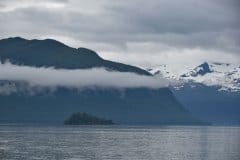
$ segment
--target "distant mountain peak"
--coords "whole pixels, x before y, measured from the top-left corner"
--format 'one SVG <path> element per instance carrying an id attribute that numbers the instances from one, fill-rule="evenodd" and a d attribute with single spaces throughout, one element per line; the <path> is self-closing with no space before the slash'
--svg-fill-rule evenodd
<path id="1" fill-rule="evenodd" d="M 210 67 L 208 63 L 206 62 L 205 62 L 201 64 L 195 68 L 191 71 L 180 76 L 183 77 L 192 77 L 203 76 L 209 73 L 212 73 L 213 71 Z"/>
<path id="2" fill-rule="evenodd" d="M 183 71 L 181 72 L 176 71 L 172 66 L 164 65 L 158 65 L 157 67 L 151 68 L 153 69 L 148 68 L 148 71 L 154 75 L 160 72 L 162 75 L 164 77 L 171 80 L 176 80 L 180 81 L 184 83 L 189 83 L 194 82 L 206 85 L 207 86 L 216 86 L 221 88 L 218 90 L 231 91 L 240 91 L 240 68 L 239 64 L 224 63 L 216 62 L 204 62 L 194 68 L 190 67 L 182 68 Z"/>
<path id="3" fill-rule="evenodd" d="M 205 74 L 213 72 L 210 68 L 208 63 L 206 62 L 203 63 L 195 68 L 192 72 L 192 73 L 189 74 L 194 77 L 201 75 L 200 76 L 206 75 Z"/>
<path id="4" fill-rule="evenodd" d="M 3 45 L 9 45 L 11 43 L 13 45 L 19 44 L 26 43 L 28 40 L 21 37 L 10 37 L 8 38 L 2 39 L 0 40 Z"/>
<path id="5" fill-rule="evenodd" d="M 21 37 L 10 37 L 2 40 L 20 40 L 24 41 L 28 40 Z"/>
<path id="6" fill-rule="evenodd" d="M 11 37 L 9 38 L 8 38 L 0 40 L 1 43 L 4 43 L 4 45 L 11 45 L 13 47 L 13 45 L 22 46 L 25 45 L 29 45 L 27 46 L 33 45 L 37 45 L 41 47 L 45 47 L 47 46 L 52 48 L 59 47 L 69 47 L 63 43 L 56 40 L 47 38 L 48 39 L 27 39 L 20 37 Z M 14 46 L 15 47 L 17 46 Z"/>
<path id="7" fill-rule="evenodd" d="M 60 46 L 64 46 L 69 47 L 65 45 L 65 44 L 54 39 L 48 39 L 50 38 L 46 39 L 40 40 L 35 40 L 38 41 L 44 43 L 42 42 L 46 43 Z"/>

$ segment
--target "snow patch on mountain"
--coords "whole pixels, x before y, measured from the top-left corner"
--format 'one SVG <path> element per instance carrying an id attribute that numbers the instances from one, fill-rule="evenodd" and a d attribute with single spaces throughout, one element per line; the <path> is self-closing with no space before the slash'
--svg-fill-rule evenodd
<path id="1" fill-rule="evenodd" d="M 218 86 L 221 88 L 218 90 L 233 91 L 240 91 L 240 65 L 238 64 L 221 63 L 217 62 L 205 62 L 200 65 L 192 69 L 189 65 L 189 67 L 181 68 L 174 68 L 165 64 L 150 68 L 146 69 L 148 71 L 154 75 L 160 75 L 170 80 L 177 80 L 181 82 L 184 86 L 185 83 L 192 82 L 200 83 L 209 86 Z M 181 87 L 178 85 L 174 86 L 177 87 Z"/>

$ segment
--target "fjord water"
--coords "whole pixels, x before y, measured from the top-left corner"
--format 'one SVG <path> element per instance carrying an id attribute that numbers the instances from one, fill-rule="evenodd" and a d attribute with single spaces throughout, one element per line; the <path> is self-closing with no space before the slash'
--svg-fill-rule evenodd
<path id="1" fill-rule="evenodd" d="M 19 159 L 23 160 L 44 159 L 50 160 L 59 159 L 57 160 L 66 159 L 74 160 L 77 159 L 95 160 L 104 159 L 122 159 L 133 160 L 150 159 L 173 160 L 239 160 L 240 158 L 240 127 L 206 126 L 121 126 L 50 126 L 16 125 L 0 125 L 0 159 Z"/>

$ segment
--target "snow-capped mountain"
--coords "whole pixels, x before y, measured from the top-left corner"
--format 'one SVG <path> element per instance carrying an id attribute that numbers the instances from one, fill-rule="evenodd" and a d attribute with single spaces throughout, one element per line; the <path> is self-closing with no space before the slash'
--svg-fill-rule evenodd
<path id="1" fill-rule="evenodd" d="M 205 62 L 192 69 L 189 67 L 187 67 L 179 71 L 167 65 L 160 65 L 147 70 L 154 75 L 155 75 L 159 74 L 168 79 L 173 80 L 178 80 L 184 83 L 181 84 L 184 84 L 190 82 L 200 83 L 205 85 L 208 86 L 215 86 L 219 87 L 219 90 L 232 91 L 240 91 L 240 65 L 234 64 L 225 63 L 211 62 Z"/>
<path id="2" fill-rule="evenodd" d="M 160 65 L 147 70 L 154 75 L 158 76 L 162 76 L 166 78 L 171 82 L 173 82 L 170 87 L 172 91 L 177 98 L 192 114 L 200 119 L 205 120 L 214 124 L 240 124 L 240 83 L 240 65 L 238 64 L 219 63 L 213 62 L 204 62 L 196 67 L 192 66 L 182 67 L 176 67 L 176 65 Z"/>

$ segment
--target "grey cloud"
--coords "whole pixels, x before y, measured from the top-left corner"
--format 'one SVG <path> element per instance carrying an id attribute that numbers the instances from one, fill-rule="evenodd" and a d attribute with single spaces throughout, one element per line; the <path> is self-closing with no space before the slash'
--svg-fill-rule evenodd
<path id="1" fill-rule="evenodd" d="M 153 32 L 158 33 L 177 33 L 182 34 L 199 32 L 212 31 L 216 31 L 221 30 L 227 27 L 236 27 L 232 25 L 236 22 L 237 18 L 234 12 L 231 11 L 231 8 L 224 7 L 220 5 L 211 4 L 212 1 L 198 1 L 186 0 L 184 1 L 160 1 L 153 3 L 151 9 L 142 11 L 137 8 L 135 9 L 131 8 L 126 12 L 130 13 L 134 13 L 132 20 L 136 20 L 137 23 L 141 26 L 146 26 L 146 28 L 150 28 Z"/>
<path id="2" fill-rule="evenodd" d="M 102 12 L 92 15 L 87 14 L 71 9 L 71 5 L 66 8 L 59 10 L 54 10 L 43 8 L 30 8 L 18 9 L 11 13 L 1 13 L 8 18 L 1 21 L 6 21 L 6 25 L 11 28 L 11 26 L 7 23 L 14 20 L 16 24 L 19 21 L 27 23 L 27 26 L 16 25 L 21 28 L 19 29 L 24 31 L 24 27 L 33 29 L 36 34 L 41 34 L 42 31 L 38 29 L 39 23 L 43 29 L 53 31 L 53 34 L 67 34 L 76 38 L 88 41 L 102 41 L 116 43 L 131 41 L 154 41 L 162 43 L 168 43 L 168 41 L 162 38 L 155 38 L 167 34 L 185 36 L 185 40 L 186 42 L 194 40 L 198 43 L 200 47 L 204 47 L 204 45 L 201 46 L 201 39 L 196 40 L 193 36 L 196 34 L 201 34 L 208 37 L 207 35 L 216 32 L 220 34 L 226 30 L 238 32 L 240 27 L 238 17 L 239 16 L 236 5 L 226 5 L 226 2 L 213 0 L 207 1 L 201 1 L 185 0 L 180 2 L 178 1 L 145 1 L 141 0 L 135 1 L 130 1 L 110 2 L 104 5 L 103 4 Z M 228 3 L 238 3 L 232 0 Z M 78 4 L 81 10 L 80 4 L 84 6 L 83 2 Z M 235 40 L 240 40 L 236 37 L 231 37 Z M 180 42 L 176 40 L 176 44 L 180 43 L 183 39 Z M 213 40 L 213 47 L 216 47 Z M 187 45 L 183 45 L 184 47 L 188 47 Z M 175 36 L 171 39 L 174 40 Z"/>
<path id="3" fill-rule="evenodd" d="M 0 4 L 0 9 L 6 8 L 5 7 L 5 5 L 4 4 Z"/>
<path id="4" fill-rule="evenodd" d="M 6 12 L 0 12 L 0 37 L 5 38 L 11 36 L 22 36 L 28 38 L 66 37 L 64 39 L 70 39 L 75 42 L 75 47 L 80 47 L 82 45 L 87 45 L 98 51 L 103 52 L 107 51 L 105 46 L 111 46 L 111 52 L 124 53 L 128 53 L 131 44 L 147 42 L 153 44 L 160 49 L 154 51 L 160 53 L 166 49 L 202 49 L 203 51 L 212 50 L 239 55 L 240 51 L 240 25 L 239 14 L 240 4 L 238 0 L 205 0 L 201 1 L 193 0 L 182 0 L 184 1 L 171 0 L 167 1 L 163 0 L 153 0 L 147 1 L 143 0 L 119 1 L 114 1 L 107 0 L 97 1 L 69 0 L 64 2 L 64 8 L 58 9 L 52 9 L 44 7 L 32 6 L 23 8 L 19 8 Z M 135 47 L 135 52 L 140 54 L 143 51 Z M 6 1 L 1 1 L 0 5 L 7 5 Z M 80 43 L 76 46 L 76 42 Z M 26 3 L 32 0 L 27 0 Z"/>

